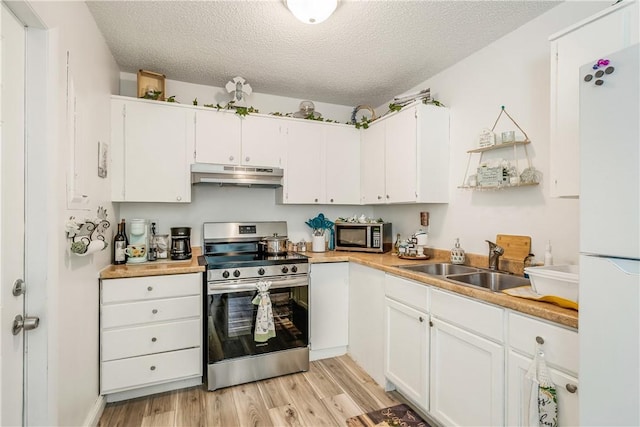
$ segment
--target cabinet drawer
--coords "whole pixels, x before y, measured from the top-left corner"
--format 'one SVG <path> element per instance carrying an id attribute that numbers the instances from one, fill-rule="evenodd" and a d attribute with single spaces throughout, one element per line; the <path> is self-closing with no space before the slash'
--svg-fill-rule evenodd
<path id="1" fill-rule="evenodd" d="M 203 276 L 199 273 L 194 273 L 190 274 L 185 274 L 158 276 L 153 276 L 119 279 L 107 279 L 101 281 L 102 292 L 101 293 L 101 303 L 104 304 L 119 302 L 183 296 L 194 295 L 199 295 L 203 287 Z"/>
<path id="2" fill-rule="evenodd" d="M 390 298 L 424 312 L 428 312 L 429 304 L 429 287 L 404 278 L 386 274 L 385 281 L 385 295 Z"/>
<path id="3" fill-rule="evenodd" d="M 466 298 L 433 289 L 431 295 L 431 311 L 432 315 L 446 320 L 451 323 L 456 324 L 467 329 L 478 333 L 486 337 L 500 342 L 504 342 L 503 331 L 503 320 L 504 310 L 500 308 L 492 306 Z"/>
<path id="4" fill-rule="evenodd" d="M 106 305 L 101 307 L 101 326 L 103 329 L 162 321 L 182 319 L 192 317 L 200 317 L 201 309 L 201 301 L 199 296 L 190 296 L 188 297 L 174 298 Z"/>
<path id="5" fill-rule="evenodd" d="M 161 383 L 187 377 L 202 375 L 201 360 L 201 348 L 183 350 L 105 362 L 101 363 L 101 393 L 104 394 L 149 385 Z"/>
<path id="6" fill-rule="evenodd" d="M 548 364 L 573 373 L 578 373 L 579 353 L 579 340 L 577 331 L 565 328 L 548 323 L 544 321 L 513 313 L 509 313 L 509 323 L 508 330 L 509 346 L 514 349 L 527 355 L 532 356 L 536 348 L 536 336 L 541 337 L 544 341 L 542 348 L 545 354 L 545 359 Z"/>
<path id="7" fill-rule="evenodd" d="M 101 349 L 103 361 L 163 352 L 192 347 L 199 347 L 201 342 L 201 323 L 199 318 L 194 320 L 182 321 L 111 330 L 102 333 Z"/>

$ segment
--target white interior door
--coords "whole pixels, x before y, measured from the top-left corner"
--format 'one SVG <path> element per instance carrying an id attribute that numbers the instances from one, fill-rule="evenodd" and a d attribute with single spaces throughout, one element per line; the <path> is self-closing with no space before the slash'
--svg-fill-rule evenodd
<path id="1" fill-rule="evenodd" d="M 1 352 L 0 373 L 0 425 L 23 425 L 23 372 L 24 342 L 23 333 L 12 334 L 12 325 L 17 314 L 24 316 L 24 299 L 22 295 L 14 296 L 12 290 L 16 281 L 24 278 L 24 214 L 25 165 L 24 122 L 25 31 L 24 27 L 3 4 L 0 8 L 0 23 L 1 37 L 0 47 L 2 62 L 0 81 L 1 104 L 0 109 L 0 183 L 1 187 L 0 208 L 0 313 L 0 348 Z"/>

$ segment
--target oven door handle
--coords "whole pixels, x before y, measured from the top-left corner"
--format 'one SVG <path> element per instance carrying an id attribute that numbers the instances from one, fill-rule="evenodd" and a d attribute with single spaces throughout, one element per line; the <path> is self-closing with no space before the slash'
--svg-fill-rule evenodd
<path id="1" fill-rule="evenodd" d="M 213 284 L 211 283 L 208 284 L 208 295 L 236 292 L 256 291 L 258 281 L 253 280 L 248 282 L 228 283 Z M 284 279 L 272 280 L 271 283 L 270 290 L 282 288 L 308 286 L 308 278 L 293 278 L 291 279 Z"/>

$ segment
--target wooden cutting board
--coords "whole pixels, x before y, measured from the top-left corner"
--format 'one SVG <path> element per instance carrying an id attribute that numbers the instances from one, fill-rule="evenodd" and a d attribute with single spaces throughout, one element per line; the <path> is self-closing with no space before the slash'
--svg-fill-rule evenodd
<path id="1" fill-rule="evenodd" d="M 504 253 L 501 258 L 506 258 L 516 260 L 523 262 L 528 254 L 531 253 L 531 237 L 529 236 L 506 235 L 498 234 L 496 240 L 496 244 L 504 248 Z"/>

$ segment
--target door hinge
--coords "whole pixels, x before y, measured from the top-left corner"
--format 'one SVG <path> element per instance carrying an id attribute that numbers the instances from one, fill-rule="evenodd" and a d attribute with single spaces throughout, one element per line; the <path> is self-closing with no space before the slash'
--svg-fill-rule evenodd
<path id="1" fill-rule="evenodd" d="M 433 323 L 430 319 L 429 324 L 430 325 L 428 326 L 433 327 Z"/>
<path id="2" fill-rule="evenodd" d="M 122 116 L 125 117 L 126 117 L 126 105 L 123 105 L 122 108 Z"/>

